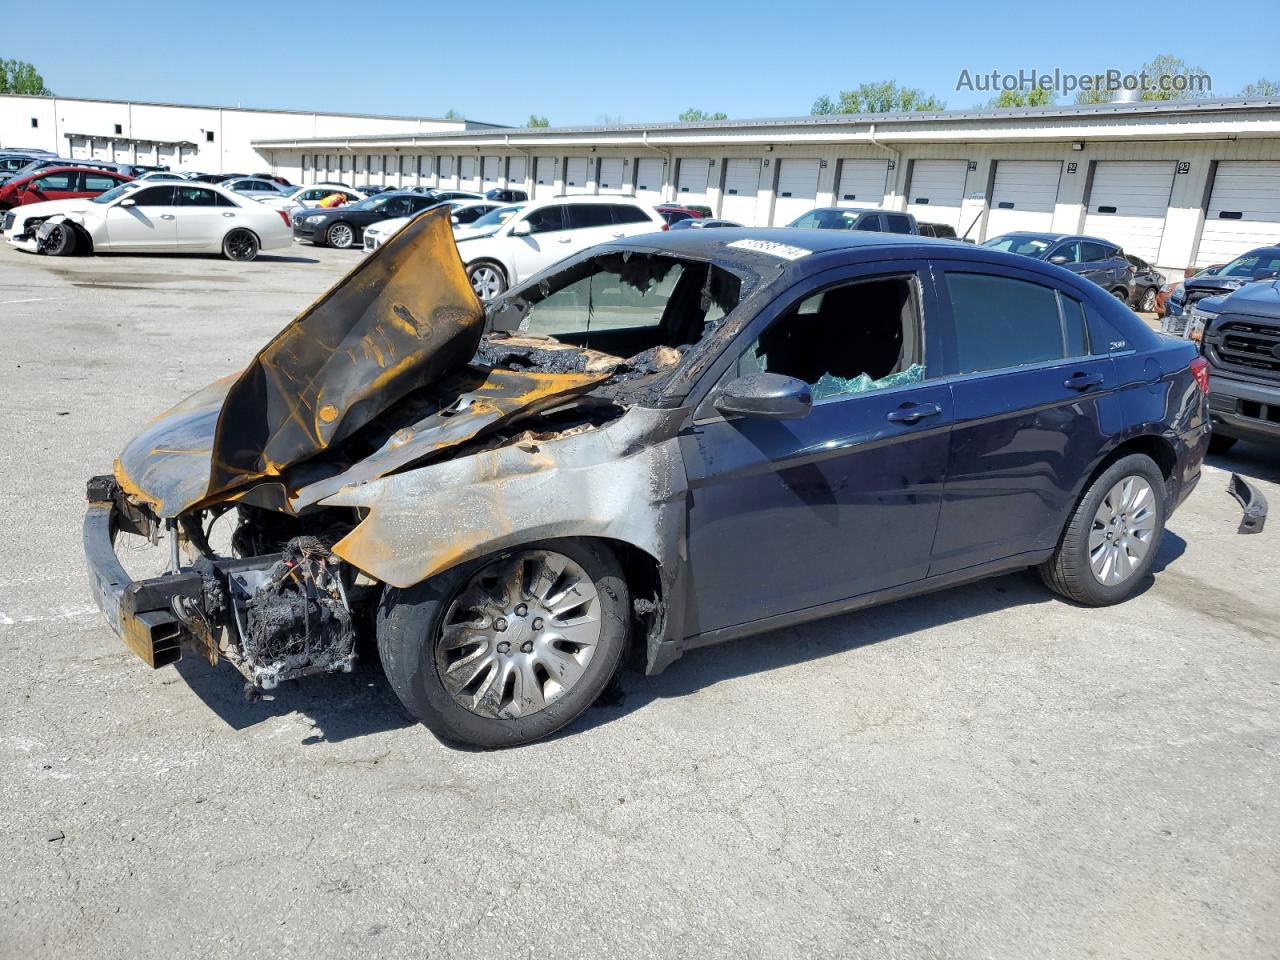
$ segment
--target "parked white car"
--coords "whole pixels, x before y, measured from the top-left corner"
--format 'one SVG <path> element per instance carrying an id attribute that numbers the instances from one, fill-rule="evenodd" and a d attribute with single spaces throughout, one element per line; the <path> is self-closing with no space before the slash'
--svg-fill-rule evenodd
<path id="1" fill-rule="evenodd" d="M 291 216 L 296 215 L 295 211 L 318 206 L 320 201 L 335 193 L 345 195 L 347 203 L 357 203 L 367 198 L 363 192 L 348 188 L 324 184 L 316 184 L 292 188 L 276 196 L 265 195 L 258 198 L 261 203 L 275 208 L 288 210 Z"/>
<path id="2" fill-rule="evenodd" d="M 287 188 L 282 188 L 279 184 L 267 179 L 252 177 L 240 177 L 226 180 L 218 185 L 237 194 L 253 197 L 257 199 L 268 198 L 274 199 L 282 196 L 287 192 Z"/>
<path id="3" fill-rule="evenodd" d="M 293 244 L 288 212 L 267 207 L 247 196 L 238 195 L 213 184 L 136 181 L 127 183 L 92 198 L 61 200 L 20 206 L 5 213 L 0 225 L 10 244 L 28 252 L 64 257 L 78 250 L 95 252 L 220 253 L 233 261 L 252 261 L 260 251 L 287 248 Z"/>
<path id="4" fill-rule="evenodd" d="M 493 201 L 483 200 L 456 200 L 449 203 L 452 210 L 453 230 L 456 239 L 478 223 L 505 205 Z M 365 252 L 370 253 L 405 226 L 414 217 L 400 217 L 376 223 L 365 229 L 363 243 Z"/>
<path id="5" fill-rule="evenodd" d="M 581 195 L 530 203 L 493 230 L 464 236 L 455 234 L 458 250 L 477 295 L 487 301 L 558 261 L 594 245 L 622 237 L 664 230 L 665 222 L 653 208 L 629 197 Z"/>

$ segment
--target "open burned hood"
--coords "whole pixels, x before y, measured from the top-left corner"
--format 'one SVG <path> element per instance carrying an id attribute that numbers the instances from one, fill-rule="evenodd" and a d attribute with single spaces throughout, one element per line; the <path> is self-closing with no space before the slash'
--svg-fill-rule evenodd
<path id="1" fill-rule="evenodd" d="M 483 328 L 483 311 L 467 279 L 453 239 L 447 205 L 416 218 L 284 328 L 238 376 L 223 379 L 187 398 L 153 423 L 125 448 L 116 463 L 116 476 L 126 492 L 151 504 L 162 517 L 173 517 L 187 509 L 281 472 L 342 442 L 411 392 L 463 367 L 476 351 Z"/>

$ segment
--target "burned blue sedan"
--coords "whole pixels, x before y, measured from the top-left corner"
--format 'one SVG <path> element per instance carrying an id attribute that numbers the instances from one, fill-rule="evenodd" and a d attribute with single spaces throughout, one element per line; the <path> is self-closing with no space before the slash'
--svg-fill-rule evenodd
<path id="1" fill-rule="evenodd" d="M 230 664 L 253 690 L 321 671 L 350 669 L 366 637 L 407 709 L 444 739 L 486 747 L 523 744 L 567 725 L 599 696 L 632 646 L 653 674 L 688 650 L 1022 568 L 1036 567 L 1051 591 L 1098 607 L 1130 599 L 1149 576 L 1167 519 L 1197 483 L 1209 438 L 1206 365 L 1191 343 L 1160 337 L 1100 287 L 1056 266 L 1009 254 L 918 237 L 846 232 L 730 228 L 639 236 L 591 248 L 549 269 L 483 308 L 471 292 L 442 212 L 418 217 L 270 342 L 243 372 L 195 393 L 148 426 L 121 454 L 113 473 L 90 480 L 85 547 L 100 607 L 122 640 L 152 667 L 174 662 L 186 649 Z M 116 540 L 123 535 L 163 543 L 167 572 L 135 581 L 118 562 Z"/>

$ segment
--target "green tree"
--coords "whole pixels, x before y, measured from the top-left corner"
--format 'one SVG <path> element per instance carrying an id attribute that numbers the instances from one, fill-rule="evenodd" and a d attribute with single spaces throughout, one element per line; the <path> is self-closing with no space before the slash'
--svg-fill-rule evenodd
<path id="1" fill-rule="evenodd" d="M 1257 81 L 1247 85 L 1240 91 L 1239 96 L 1244 97 L 1263 97 L 1267 98 L 1280 96 L 1280 82 L 1273 81 L 1265 78 L 1261 78 Z"/>
<path id="2" fill-rule="evenodd" d="M 49 96 L 53 93 L 45 84 L 44 79 L 32 64 L 17 60 L 0 60 L 0 94 L 11 94 Z"/>
<path id="3" fill-rule="evenodd" d="M 534 114 L 531 114 L 526 125 L 528 128 L 543 128 L 551 126 L 547 117 Z"/>
<path id="4" fill-rule="evenodd" d="M 1147 102 L 1206 98 L 1212 94 L 1211 85 L 1203 68 L 1189 65 L 1182 59 L 1171 54 L 1161 54 L 1132 71 L 1132 75 L 1145 79 L 1145 85 L 1131 93 L 1135 99 Z M 1090 90 L 1081 90 L 1076 96 L 1076 102 L 1080 104 L 1104 103 L 1116 100 L 1120 94 L 1131 91 L 1110 89 L 1100 83 Z"/>
<path id="5" fill-rule="evenodd" d="M 728 119 L 726 114 L 722 112 L 711 113 L 694 107 L 690 107 L 679 115 L 680 122 L 686 122 L 690 123 L 695 122 L 726 120 Z"/>
<path id="6" fill-rule="evenodd" d="M 991 100 L 988 105 L 997 108 L 1038 107 L 1052 105 L 1056 98 L 1053 92 L 1039 87 L 1014 90 L 1005 90 Z"/>
<path id="7" fill-rule="evenodd" d="M 443 119 L 456 120 L 460 120 L 464 119 L 461 113 L 460 113 L 455 109 L 451 108 L 446 111 Z"/>
<path id="8" fill-rule="evenodd" d="M 882 113 L 936 111 L 945 110 L 945 102 L 917 88 L 900 87 L 893 81 L 864 83 L 853 89 L 840 92 L 838 102 L 825 95 L 820 96 L 811 107 L 811 114 L 816 115 L 835 113 Z"/>

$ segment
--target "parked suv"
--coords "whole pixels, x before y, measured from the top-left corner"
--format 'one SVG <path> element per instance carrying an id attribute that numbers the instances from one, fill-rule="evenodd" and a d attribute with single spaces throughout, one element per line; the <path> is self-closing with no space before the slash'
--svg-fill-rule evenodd
<path id="1" fill-rule="evenodd" d="M 529 204 L 495 230 L 480 235 L 458 236 L 458 250 L 477 296 L 486 301 L 494 299 L 510 287 L 561 260 L 596 244 L 628 236 L 664 230 L 666 223 L 655 209 L 629 198 L 584 195 L 558 198 Z"/>
<path id="2" fill-rule="evenodd" d="M 445 208 L 417 217 L 261 350 L 238 377 L 224 378 L 150 422 L 119 455 L 115 472 L 89 481 L 84 537 L 91 587 L 111 627 L 153 667 L 182 657 L 183 646 L 214 663 L 225 658 L 256 689 L 317 673 L 352 669 L 361 634 L 373 634 L 390 686 L 413 715 L 445 739 L 481 747 L 513 746 L 553 733 L 585 711 L 612 679 L 630 645 L 653 674 L 688 650 L 1036 566 L 1048 588 L 1087 607 L 1133 597 L 1146 587 L 1168 517 L 1196 486 L 1209 438 L 1206 362 L 1189 342 L 1159 335 L 1096 286 L 1065 269 L 981 248 L 853 231 L 697 229 L 618 238 L 535 274 L 482 311 L 469 288 Z M 133 583 L 116 556 L 113 537 L 138 543 L 161 532 L 179 565 L 167 575 Z M 515 240 L 562 232 L 578 209 L 609 205 L 585 196 L 580 202 L 535 204 L 529 212 L 556 219 L 562 230 L 517 234 Z M 218 516 L 237 523 L 228 550 L 205 534 Z"/>
<path id="3" fill-rule="evenodd" d="M 1239 439 L 1250 439 L 1280 445 L 1280 291 L 1275 283 L 1252 283 L 1228 295 L 1203 299 L 1192 308 L 1192 337 L 1201 341 L 1201 349 L 1211 368 L 1209 406 L 1214 430 L 1210 449 L 1214 453 L 1226 452 Z"/>
<path id="4" fill-rule="evenodd" d="M 1186 280 L 1173 291 L 1166 306 L 1166 314 L 1170 319 L 1168 325 L 1175 328 L 1185 328 L 1185 313 L 1203 298 L 1229 294 L 1245 285 L 1260 280 L 1280 277 L 1280 246 L 1270 245 L 1251 250 L 1223 266 L 1209 268 Z"/>
<path id="5" fill-rule="evenodd" d="M 981 245 L 986 248 L 1023 255 L 1061 266 L 1097 284 L 1107 290 L 1117 299 L 1126 304 L 1133 302 L 1136 268 L 1126 257 L 1120 247 L 1106 240 L 1088 236 L 1025 232 L 1014 232 L 989 239 Z"/>
<path id="6" fill-rule="evenodd" d="M 798 228 L 837 230 L 853 230 L 918 235 L 920 231 L 915 217 L 909 214 L 870 208 L 827 207 L 814 209 L 792 221 L 788 226 Z"/>

